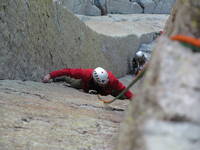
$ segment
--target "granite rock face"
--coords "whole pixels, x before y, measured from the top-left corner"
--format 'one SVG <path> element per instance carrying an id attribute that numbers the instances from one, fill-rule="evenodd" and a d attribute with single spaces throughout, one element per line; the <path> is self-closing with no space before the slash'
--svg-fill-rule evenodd
<path id="1" fill-rule="evenodd" d="M 57 3 L 65 8 L 66 8 L 73 13 L 78 14 L 80 14 L 92 16 L 97 16 L 101 15 L 101 12 L 99 8 L 95 6 L 94 2 L 90 0 L 58 0 L 54 1 L 57 2 Z"/>
<path id="2" fill-rule="evenodd" d="M 106 107 L 98 100 L 96 95 L 92 95 L 70 88 L 61 83 L 56 83 L 46 84 L 30 81 L 8 80 L 1 80 L 0 83 L 0 144 L 0 150 L 29 150 L 27 149 L 36 150 L 59 150 L 63 149 L 68 150 L 92 149 L 99 150 L 105 149 L 106 150 L 112 150 L 116 144 L 119 131 L 120 123 L 121 123 L 129 101 L 119 101 L 114 103 L 108 107 Z"/>
<path id="3" fill-rule="evenodd" d="M 96 17 L 91 16 L 77 15 L 75 15 L 89 27 L 96 32 L 107 36 L 118 37 L 124 37 L 132 35 L 136 35 L 140 40 L 140 43 L 148 43 L 152 41 L 156 38 L 156 34 L 163 30 L 165 23 L 169 16 L 170 15 L 162 14 L 134 14 L 124 15 L 114 14 L 110 14 L 106 16 L 94 16 Z"/>
<path id="4" fill-rule="evenodd" d="M 199 74 L 200 72 L 200 68 L 195 66 L 199 63 L 200 53 L 194 53 L 189 49 L 184 47 L 177 42 L 173 42 L 165 38 L 160 38 L 154 51 L 152 59 L 150 63 L 148 71 L 141 86 L 142 88 L 129 108 L 129 112 L 127 113 L 126 120 L 122 126 L 121 134 L 119 139 L 118 150 L 130 150 L 134 149 L 141 150 L 178 150 L 176 149 L 185 150 L 189 149 L 192 150 L 198 150 L 200 146 L 200 112 L 199 108 L 200 102 L 200 83 L 199 85 L 200 78 Z"/>
<path id="5" fill-rule="evenodd" d="M 110 14 L 133 14 L 137 13 L 154 14 L 169 14 L 175 2 L 175 0 L 72 0 L 74 1 L 66 0 L 56 0 L 63 6 L 69 9 L 71 12 L 82 15 L 88 15 L 95 16 L 102 15 L 102 14 L 102 11 L 106 13 L 103 15 Z"/>
<path id="6" fill-rule="evenodd" d="M 51 71 L 62 68 L 92 68 L 100 66 L 112 71 L 117 76 L 122 76 L 126 74 L 129 69 L 127 64 L 133 52 L 136 51 L 139 45 L 139 38 L 135 35 L 130 35 L 126 37 L 113 37 L 101 35 L 96 33 L 90 29 L 76 17 L 56 3 L 54 3 L 50 0 L 46 0 L 42 1 L 38 0 L 30 1 L 20 0 L 15 3 L 10 0 L 2 0 L 0 6 L 0 28 L 1 32 L 0 37 L 0 79 L 15 79 L 39 81 L 43 75 Z"/>
<path id="7" fill-rule="evenodd" d="M 137 2 L 130 2 L 127 0 L 128 1 L 120 0 L 109 0 L 107 6 L 108 4 L 108 13 L 115 14 L 126 14 L 141 13 L 143 12 L 143 10 Z"/>
<path id="8" fill-rule="evenodd" d="M 137 1 L 141 6 L 143 9 L 144 13 L 162 14 L 169 14 L 175 2 L 175 0 L 137 0 Z"/>
<path id="9" fill-rule="evenodd" d="M 116 9 L 118 13 L 143 13 L 150 14 L 169 14 L 175 2 L 175 0 L 110 0 L 108 4 L 108 9 L 109 7 L 113 9 L 110 9 L 109 12 L 112 13 L 114 8 L 114 10 Z"/>
<path id="10" fill-rule="evenodd" d="M 181 0 L 177 0 L 171 15 L 167 22 L 165 29 L 166 34 L 169 36 L 171 36 L 177 34 L 182 34 L 192 36 L 199 38 L 200 36 L 200 1 L 198 0 L 191 0 L 193 1 L 185 0 L 186 1 Z"/>
<path id="11" fill-rule="evenodd" d="M 54 2 L 50 0 L 40 1 L 28 1 L 20 0 L 15 3 L 11 1 L 3 0 L 0 6 L 1 10 L 0 17 L 0 30 L 2 31 L 0 35 L 0 79 L 14 79 L 39 81 L 45 74 L 51 71 L 63 68 L 94 68 L 98 66 L 102 66 L 106 69 L 110 70 L 118 77 L 124 76 L 124 75 L 131 70 L 129 64 L 134 54 L 137 50 L 140 44 L 144 42 L 149 42 L 153 41 L 154 33 L 163 29 L 167 16 L 103 16 L 106 17 L 104 21 L 99 18 L 98 24 L 90 21 L 84 23 L 60 5 L 58 0 Z M 95 24 L 101 27 L 94 26 Z M 100 31 L 97 28 L 104 30 Z"/>
<path id="12" fill-rule="evenodd" d="M 158 39 L 145 77 L 141 86 L 139 96 L 132 103 L 126 116 L 126 120 L 122 126 L 122 128 L 117 149 L 130 150 L 134 149 L 141 150 L 189 150 L 198 150 L 200 146 L 200 111 L 198 106 L 200 105 L 200 67 L 198 67 L 200 56 L 200 52 L 194 52 L 190 49 L 177 42 L 169 40 L 169 38 L 163 36 Z M 165 31 L 164 35 L 171 36 L 171 35 L 182 34 L 199 38 L 200 31 L 199 30 L 199 8 L 200 2 L 197 0 L 192 1 L 182 0 L 178 0 L 166 25 Z"/>

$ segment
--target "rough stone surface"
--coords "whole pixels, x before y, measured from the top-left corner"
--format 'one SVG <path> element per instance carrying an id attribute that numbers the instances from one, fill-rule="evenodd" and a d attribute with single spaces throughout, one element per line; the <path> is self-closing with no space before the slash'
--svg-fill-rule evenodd
<path id="1" fill-rule="evenodd" d="M 155 11 L 154 7 L 155 9 L 155 4 L 153 0 L 140 0 L 139 2 L 140 4 L 143 8 L 144 13 L 153 13 Z"/>
<path id="2" fill-rule="evenodd" d="M 157 14 L 155 13 L 162 14 L 170 14 L 172 8 L 176 0 L 154 0 L 155 6 L 153 13 L 154 13 Z"/>
<path id="3" fill-rule="evenodd" d="M 13 4 L 11 0 L 2 0 L 0 7 L 0 30 L 2 31 L 0 35 L 0 79 L 11 79 L 32 80 L 37 81 L 47 73 L 54 70 L 64 68 L 93 68 L 98 66 L 102 66 L 106 69 L 110 70 L 118 77 L 124 76 L 130 69 L 128 65 L 132 56 L 138 48 L 140 43 L 140 37 L 135 34 L 130 34 L 126 36 L 108 36 L 96 33 L 90 29 L 76 17 L 58 4 L 49 0 L 39 1 L 40 0 L 30 1 L 20 0 Z M 156 30 L 151 29 L 147 31 L 152 33 Z"/>
<path id="4" fill-rule="evenodd" d="M 127 108 L 129 101 L 118 101 L 109 106 L 105 106 L 98 100 L 96 95 L 91 95 L 68 87 L 61 83 L 55 83 L 45 84 L 37 82 L 13 80 L 1 80 L 0 83 L 0 144 L 0 150 L 29 150 L 27 149 L 36 150 L 59 150 L 63 149 L 68 150 L 92 149 L 99 150 L 105 149 L 106 150 L 112 150 L 116 144 L 121 121 L 123 120 L 124 112 Z M 105 98 L 113 98 L 109 96 Z"/>
<path id="5" fill-rule="evenodd" d="M 182 34 L 192 36 L 199 38 L 200 36 L 200 1 L 198 0 L 191 0 L 193 1 L 185 0 L 177 0 L 175 4 L 174 8 L 170 17 L 167 22 L 165 29 L 166 35 L 170 36 L 173 35 L 178 34 Z M 182 17 L 183 16 L 185 17 Z"/>
<path id="6" fill-rule="evenodd" d="M 149 14 L 147 13 L 156 14 L 169 14 L 175 2 L 175 0 L 109 0 L 108 3 L 108 12 L 111 13 L 117 13 L 121 14 L 132 13 L 144 13 Z"/>
<path id="7" fill-rule="evenodd" d="M 160 14 L 169 14 L 176 0 L 129 0 L 132 2 L 136 2 L 140 5 L 143 10 L 143 13 L 147 13 Z"/>
<path id="8" fill-rule="evenodd" d="M 138 3 L 134 2 L 132 2 L 121 0 L 112 0 L 108 1 L 108 13 L 115 14 L 126 14 L 141 13 L 143 12 L 143 10 Z"/>
<path id="9" fill-rule="evenodd" d="M 172 42 L 166 38 L 160 38 L 154 51 L 152 59 L 149 65 L 149 69 L 145 77 L 138 97 L 133 101 L 127 114 L 125 123 L 122 126 L 122 132 L 119 139 L 118 150 L 130 150 L 134 149 L 141 150 L 169 150 L 167 149 L 176 150 L 198 150 L 200 146 L 200 112 L 199 108 L 200 102 L 200 68 L 195 66 L 199 63 L 200 53 L 195 53 L 176 42 Z"/>
<path id="10" fill-rule="evenodd" d="M 137 13 L 154 14 L 169 14 L 173 5 L 175 2 L 175 0 L 72 0 L 54 0 L 60 3 L 59 4 L 67 8 L 72 12 L 78 14 L 84 15 L 95 16 L 101 15 L 101 10 L 105 10 L 107 14 L 133 14 Z"/>
<path id="11" fill-rule="evenodd" d="M 96 7 L 92 1 L 88 0 L 57 0 L 56 2 L 60 5 L 72 12 L 76 14 L 80 14 L 92 16 L 97 16 L 101 15 L 101 14 L 100 10 Z"/>
<path id="12" fill-rule="evenodd" d="M 107 5 L 107 0 L 93 0 L 94 5 L 98 8 L 99 8 L 99 9 L 101 12 L 102 17 L 103 15 L 107 15 L 108 14 Z"/>
<path id="13" fill-rule="evenodd" d="M 117 37 L 122 37 L 126 36 L 135 35 L 138 37 L 140 45 L 144 43 L 149 43 L 156 39 L 157 38 L 157 34 L 158 32 L 163 30 L 163 26 L 165 25 L 165 22 L 168 17 L 169 16 L 164 14 L 160 15 L 154 14 L 155 15 L 147 14 L 140 14 L 124 15 L 120 15 L 112 14 L 114 15 L 109 14 L 108 16 L 101 16 L 92 17 L 88 16 L 78 15 L 76 16 L 81 20 L 88 26 L 96 32 L 100 34 L 103 34 L 108 36 Z M 132 72 L 132 64 L 130 61 L 128 65 L 130 67 L 129 72 Z M 110 51 L 110 56 L 111 58 L 114 52 L 115 51 Z M 135 53 L 134 51 L 130 56 L 134 57 Z"/>
<path id="14" fill-rule="evenodd" d="M 165 26 L 165 23 L 169 15 L 161 14 L 138 14 L 124 15 L 114 14 L 110 14 L 107 16 L 97 16 L 93 17 L 80 15 L 77 15 L 81 21 L 82 21 L 88 26 L 95 31 L 100 34 L 103 34 L 109 36 L 120 36 L 120 37 L 132 35 L 132 34 L 136 35 L 140 38 L 142 42 L 140 43 L 146 43 L 151 42 L 155 33 L 160 31 L 163 30 L 163 26 Z"/>
<path id="15" fill-rule="evenodd" d="M 57 5 L 48 0 L 42 1 L 25 1 L 21 0 L 11 4 L 11 1 L 3 0 L 0 6 L 1 10 L 0 30 L 2 31 L 0 35 L 0 78 L 5 79 L 39 80 L 42 76 L 50 71 L 57 69 L 68 67 L 68 68 L 73 67 L 74 68 L 78 67 L 87 68 L 101 66 L 114 72 L 118 76 L 124 75 L 128 71 L 127 62 L 130 54 L 138 48 L 138 38 L 134 35 L 123 38 L 113 38 L 100 35 L 92 31 L 87 27 L 78 19 L 64 9 L 61 8 Z M 109 57 L 112 50 L 116 54 Z M 117 61 L 120 61 L 123 65 L 122 69 Z M 112 61 L 112 57 L 116 57 L 116 59 Z M 124 61 L 119 60 L 124 58 Z M 126 50 L 126 45 L 128 46 Z"/>

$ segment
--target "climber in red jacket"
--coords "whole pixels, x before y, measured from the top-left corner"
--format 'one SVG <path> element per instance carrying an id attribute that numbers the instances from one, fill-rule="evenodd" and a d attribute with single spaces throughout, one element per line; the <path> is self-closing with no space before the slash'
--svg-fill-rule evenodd
<path id="1" fill-rule="evenodd" d="M 50 79 L 54 79 L 54 78 L 63 76 L 67 76 L 71 78 L 77 79 L 81 79 L 81 88 L 86 92 L 90 93 L 90 91 L 95 91 L 97 95 L 98 94 L 105 95 L 109 95 L 109 94 L 115 97 L 126 88 L 110 71 L 107 71 L 100 67 L 95 68 L 97 69 L 63 69 L 51 72 L 45 76 L 44 75 L 43 82 L 45 83 L 50 81 Z M 133 93 L 129 90 L 119 99 L 130 99 L 133 97 Z"/>

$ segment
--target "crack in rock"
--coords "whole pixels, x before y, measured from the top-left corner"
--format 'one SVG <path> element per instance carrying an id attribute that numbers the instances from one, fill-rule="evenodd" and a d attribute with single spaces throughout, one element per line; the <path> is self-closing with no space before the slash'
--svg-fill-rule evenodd
<path id="1" fill-rule="evenodd" d="M 24 91 L 19 91 L 9 88 L 0 88 L 5 91 L 5 93 L 9 94 L 12 93 L 16 93 L 28 95 L 34 96 L 38 97 L 43 100 L 50 101 L 50 100 L 43 95 L 36 93 L 32 93 Z"/>
<path id="2" fill-rule="evenodd" d="M 74 106 L 72 107 L 77 107 L 77 106 L 81 108 L 86 108 L 97 109 L 101 109 L 109 111 L 124 111 L 124 109 L 117 108 L 111 107 L 104 107 L 96 106 L 89 104 L 80 104 L 70 103 Z"/>

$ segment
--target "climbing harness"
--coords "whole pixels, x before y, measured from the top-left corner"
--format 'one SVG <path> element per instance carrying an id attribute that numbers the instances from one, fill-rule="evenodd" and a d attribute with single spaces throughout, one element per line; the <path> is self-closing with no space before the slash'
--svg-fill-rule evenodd
<path id="1" fill-rule="evenodd" d="M 142 78 L 145 73 L 147 69 L 148 65 L 147 64 L 145 65 L 144 66 L 143 70 L 142 70 L 137 74 L 135 78 L 122 92 L 117 96 L 113 99 L 111 100 L 104 100 L 99 96 L 101 95 L 97 94 L 98 99 L 104 103 L 109 104 L 113 102 L 123 96 L 125 92 L 126 93 L 137 81 L 141 78 L 141 76 Z"/>
<path id="2" fill-rule="evenodd" d="M 178 41 L 184 46 L 189 48 L 194 52 L 200 52 L 200 39 L 195 38 L 193 37 L 182 35 L 174 35 L 176 36 L 172 36 L 171 39 L 172 40 Z"/>

